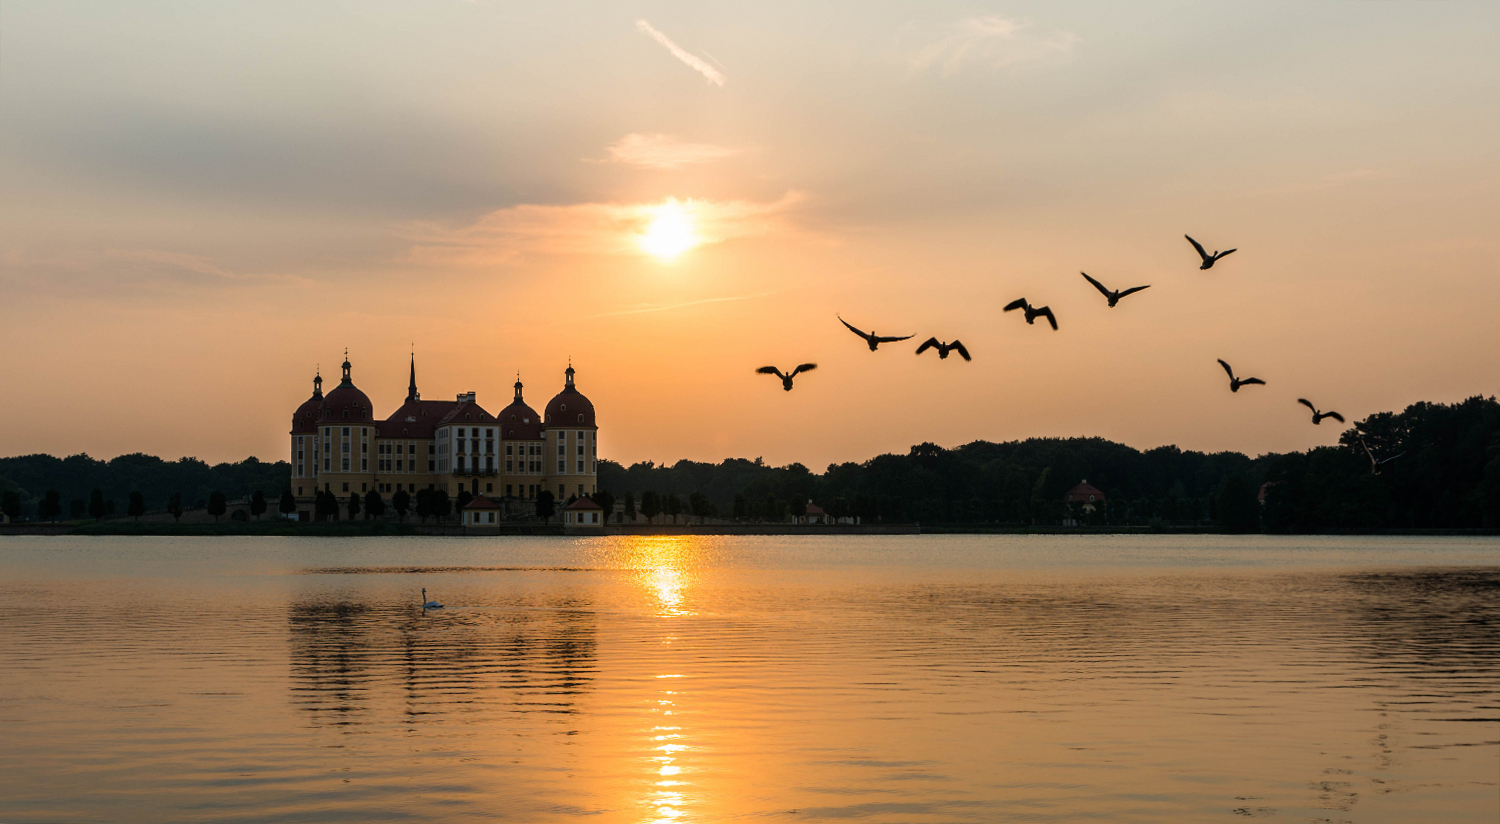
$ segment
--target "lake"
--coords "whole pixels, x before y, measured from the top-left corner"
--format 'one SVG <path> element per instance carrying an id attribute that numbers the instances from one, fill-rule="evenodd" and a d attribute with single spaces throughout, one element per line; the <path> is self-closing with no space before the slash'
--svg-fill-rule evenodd
<path id="1" fill-rule="evenodd" d="M 1203 822 L 1254 819 L 1294 822 L 1500 821 L 1500 538 L 1137 536 L 600 537 L 599 538 L 0 538 L 0 822 L 844 822 Z M 422 611 L 421 588 L 446 608 Z"/>

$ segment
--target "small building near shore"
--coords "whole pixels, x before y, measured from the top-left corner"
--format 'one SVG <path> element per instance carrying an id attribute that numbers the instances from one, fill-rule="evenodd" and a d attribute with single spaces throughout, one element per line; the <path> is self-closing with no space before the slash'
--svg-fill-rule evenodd
<path id="1" fill-rule="evenodd" d="M 1101 507 L 1105 504 L 1106 498 L 1103 492 L 1090 484 L 1085 479 L 1064 495 L 1064 503 L 1070 505 L 1079 504 L 1084 512 L 1093 512 L 1096 508 Z"/>
<path id="2" fill-rule="evenodd" d="M 822 524 L 831 523 L 824 509 L 815 504 L 809 502 L 806 507 L 805 515 L 799 519 L 801 523 L 808 524 Z"/>
<path id="3" fill-rule="evenodd" d="M 563 522 L 565 527 L 576 528 L 602 529 L 604 525 L 604 516 L 602 507 L 591 499 L 586 497 L 581 497 L 563 509 Z"/>
<path id="4" fill-rule="evenodd" d="M 482 495 L 474 498 L 465 505 L 460 513 L 461 523 L 465 526 L 493 526 L 498 522 L 501 506 Z"/>

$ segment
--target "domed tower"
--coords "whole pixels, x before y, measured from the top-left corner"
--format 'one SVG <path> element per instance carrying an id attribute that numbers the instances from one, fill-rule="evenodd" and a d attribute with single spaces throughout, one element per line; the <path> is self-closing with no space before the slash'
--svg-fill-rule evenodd
<path id="1" fill-rule="evenodd" d="M 524 400 L 522 383 L 518 374 L 513 402 L 496 416 L 501 428 L 503 472 L 501 486 L 504 496 L 528 499 L 534 499 L 543 482 L 544 441 L 542 419 Z"/>
<path id="2" fill-rule="evenodd" d="M 319 459 L 317 479 L 320 489 L 331 492 L 342 500 L 353 494 L 364 494 L 373 482 L 372 457 L 375 435 L 375 419 L 370 399 L 354 385 L 351 375 L 352 369 L 346 353 L 340 384 L 328 393 L 321 406 L 321 414 L 317 422 L 318 453 Z"/>
<path id="3" fill-rule="evenodd" d="M 317 487 L 318 447 L 318 423 L 321 418 L 324 399 L 321 375 L 317 374 L 314 379 L 313 395 L 294 412 L 290 433 L 291 439 L 291 487 L 297 498 L 312 498 Z"/>
<path id="4" fill-rule="evenodd" d="M 543 468 L 547 476 L 547 486 L 560 500 L 597 492 L 597 429 L 594 406 L 575 386 L 575 371 L 570 364 L 565 373 L 565 387 L 546 406 L 543 419 L 544 437 Z"/>

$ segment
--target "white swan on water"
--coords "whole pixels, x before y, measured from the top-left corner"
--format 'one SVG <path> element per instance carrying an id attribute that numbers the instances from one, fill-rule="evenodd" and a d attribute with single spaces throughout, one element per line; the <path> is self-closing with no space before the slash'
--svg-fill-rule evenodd
<path id="1" fill-rule="evenodd" d="M 439 609 L 444 608 L 444 605 L 435 601 L 428 601 L 426 595 L 426 591 L 424 587 L 422 591 L 423 609 Z"/>

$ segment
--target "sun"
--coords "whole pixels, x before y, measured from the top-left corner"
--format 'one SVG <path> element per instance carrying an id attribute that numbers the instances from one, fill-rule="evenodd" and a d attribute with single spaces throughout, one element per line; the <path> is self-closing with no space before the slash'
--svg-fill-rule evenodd
<path id="1" fill-rule="evenodd" d="M 637 241 L 645 252 L 665 261 L 673 260 L 686 251 L 700 244 L 701 240 L 698 236 L 692 215 L 675 199 L 669 199 L 662 204 L 649 209 L 650 221 Z"/>

